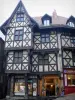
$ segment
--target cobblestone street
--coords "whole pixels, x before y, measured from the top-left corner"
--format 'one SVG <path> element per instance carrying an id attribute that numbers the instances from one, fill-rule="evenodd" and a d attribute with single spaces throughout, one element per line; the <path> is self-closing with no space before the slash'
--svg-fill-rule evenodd
<path id="1" fill-rule="evenodd" d="M 60 97 L 56 99 L 53 100 L 75 100 L 75 94 L 71 94 L 63 97 Z"/>
<path id="2" fill-rule="evenodd" d="M 71 94 L 69 95 L 65 95 L 67 96 L 56 98 L 58 99 L 52 99 L 55 100 L 75 100 L 75 94 Z M 1 100 L 7 100 L 5 99 L 0 99 Z M 43 99 L 42 98 L 42 100 L 43 100 Z"/>

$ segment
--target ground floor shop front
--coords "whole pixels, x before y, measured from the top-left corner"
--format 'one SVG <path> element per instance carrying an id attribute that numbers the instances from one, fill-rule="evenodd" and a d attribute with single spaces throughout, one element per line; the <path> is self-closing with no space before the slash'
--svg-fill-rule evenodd
<path id="1" fill-rule="evenodd" d="M 65 92 L 64 90 L 65 94 L 75 93 L 75 69 L 70 68 L 68 69 L 64 69 L 64 74 L 63 72 L 64 76 L 64 88 Z"/>
<path id="2" fill-rule="evenodd" d="M 56 96 L 60 94 L 61 81 L 58 75 L 27 75 L 29 74 L 21 75 L 16 75 L 18 74 L 13 75 L 9 74 L 8 77 L 8 88 L 7 95 L 12 96 L 18 96 L 31 97 L 44 96 L 42 97 L 47 96 Z"/>

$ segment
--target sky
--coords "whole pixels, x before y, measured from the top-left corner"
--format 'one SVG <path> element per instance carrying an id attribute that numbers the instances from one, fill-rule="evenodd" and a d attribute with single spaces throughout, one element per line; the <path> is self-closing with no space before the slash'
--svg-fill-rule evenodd
<path id="1" fill-rule="evenodd" d="M 52 15 L 53 11 L 56 10 L 57 14 L 57 15 L 65 17 L 67 17 L 67 18 L 71 16 L 72 14 L 75 18 L 75 0 L 22 0 L 23 3 L 27 11 L 31 17 L 38 16 L 42 16 L 46 13 L 50 15 Z M 17 5 L 20 0 L 0 0 L 0 26 L 8 19 Z M 0 38 L 1 36 L 4 40 L 5 39 L 4 35 L 2 35 L 1 31 L 0 33 Z"/>

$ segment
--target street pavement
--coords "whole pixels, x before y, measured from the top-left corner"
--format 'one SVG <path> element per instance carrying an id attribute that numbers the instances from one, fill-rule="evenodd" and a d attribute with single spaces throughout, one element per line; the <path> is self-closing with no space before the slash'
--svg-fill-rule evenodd
<path id="1" fill-rule="evenodd" d="M 52 99 L 55 100 L 75 100 L 75 92 L 74 94 L 64 95 L 66 96 L 55 98 L 57 99 Z M 7 100 L 5 99 L 0 99 L 1 100 Z"/>
<path id="2" fill-rule="evenodd" d="M 75 93 L 73 94 L 65 95 L 64 97 L 60 97 L 56 99 L 53 100 L 75 100 Z"/>

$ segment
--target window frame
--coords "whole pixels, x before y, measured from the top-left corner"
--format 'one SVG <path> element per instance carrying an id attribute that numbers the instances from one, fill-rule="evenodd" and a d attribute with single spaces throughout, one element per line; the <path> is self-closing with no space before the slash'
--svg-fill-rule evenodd
<path id="1" fill-rule="evenodd" d="M 75 58 L 75 52 L 72 52 L 72 56 L 73 64 L 74 66 Z"/>
<path id="2" fill-rule="evenodd" d="M 17 13 L 16 16 L 16 22 L 23 22 L 24 20 L 24 13 Z"/>
<path id="3" fill-rule="evenodd" d="M 19 91 L 20 92 L 15 92 L 15 89 L 16 83 L 21 86 L 25 86 L 23 87 L 26 88 L 25 82 L 24 78 L 14 78 L 14 87 L 13 91 L 15 96 L 19 96 L 18 95 L 22 96 L 27 95 L 25 93 L 25 88 L 23 93 L 22 95 L 20 94 L 16 95 L 16 93 L 22 93 Z M 20 85 L 20 83 L 22 83 L 25 85 Z M 21 82 L 20 81 L 21 79 Z"/>
<path id="4" fill-rule="evenodd" d="M 38 64 L 40 65 L 48 65 L 49 64 L 49 55 L 47 53 L 46 55 L 42 56 L 44 55 L 39 55 L 39 63 L 40 61 L 43 62 Z M 44 58 L 47 56 L 48 58 Z M 48 63 L 46 63 L 47 60 Z"/>
<path id="5" fill-rule="evenodd" d="M 23 39 L 23 29 L 19 29 L 21 30 L 15 30 L 14 36 L 14 40 L 17 41 L 22 41 Z M 21 36 L 22 39 L 20 39 Z M 17 40 L 16 38 L 17 36 Z M 17 34 L 17 32 L 18 32 L 18 33 Z M 21 34 L 21 32 L 22 32 L 22 33 Z"/>
<path id="6" fill-rule="evenodd" d="M 74 80 L 75 82 L 75 80 L 72 76 L 75 76 L 74 74 L 67 74 L 67 86 L 71 86 L 75 86 Z M 72 77 L 73 78 L 68 79 L 68 77 Z M 69 81 L 71 84 L 69 85 Z"/>
<path id="7" fill-rule="evenodd" d="M 67 23 L 67 25 L 71 27 L 75 27 L 74 23 L 70 21 L 70 22 Z"/>
<path id="8" fill-rule="evenodd" d="M 17 51 L 15 52 L 14 53 L 14 63 L 22 63 L 22 59 L 23 53 L 22 51 Z M 17 53 L 17 57 L 16 55 Z M 16 59 L 17 59 L 17 60 L 16 61 Z"/>
<path id="9" fill-rule="evenodd" d="M 44 43 L 49 43 L 50 41 L 50 35 L 48 34 L 41 34 L 41 42 Z M 45 41 L 42 41 L 43 40 Z"/>
<path id="10" fill-rule="evenodd" d="M 44 23 L 44 26 L 49 26 L 50 24 L 50 20 L 49 19 L 45 19 L 43 23 Z"/>

